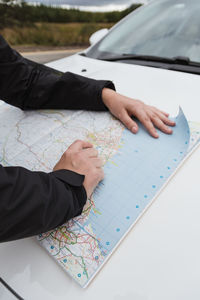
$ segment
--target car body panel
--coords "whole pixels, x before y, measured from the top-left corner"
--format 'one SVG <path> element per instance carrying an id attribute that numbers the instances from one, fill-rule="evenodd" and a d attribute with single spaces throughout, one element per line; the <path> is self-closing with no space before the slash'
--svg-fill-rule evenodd
<path id="1" fill-rule="evenodd" d="M 200 148 L 199 147 L 184 164 L 129 233 L 87 289 L 80 288 L 47 253 L 34 238 L 29 238 L 0 244 L 0 275 L 23 299 L 35 299 L 62 300 L 66 299 L 85 300 L 100 300 L 104 299 L 115 300 L 189 300 L 200 300 L 199 280 L 200 276 L 200 242 L 199 238 L 200 226 L 200 191 L 199 187 L 200 169 Z M 96 79 L 107 79 L 113 81 L 118 92 L 130 97 L 139 99 L 166 111 L 172 115 L 176 115 L 180 105 L 189 120 L 200 122 L 200 76 L 188 73 L 124 63 L 102 61 L 75 54 L 75 55 L 52 62 L 46 65 L 64 72 L 68 71 Z M 11 295 L 0 285 L 0 299 L 14 299 Z M 123 20 L 108 31 L 110 32 L 123 21 Z M 85 53 L 94 46 L 93 44 Z"/>
<path id="2" fill-rule="evenodd" d="M 183 109 L 188 119 L 196 121 L 200 119 L 198 110 L 193 108 L 197 105 L 199 105 L 200 93 L 200 76 L 194 74 L 151 67 L 113 62 L 108 62 L 85 57 L 77 54 L 48 64 L 46 65 L 64 72 L 70 71 L 83 76 L 98 79 L 105 79 L 112 80 L 114 83 L 118 92 L 130 97 L 139 99 L 151 105 L 153 105 L 165 110 L 174 115 L 176 114 L 180 105 Z M 81 70 L 87 70 L 84 72 Z"/>
<path id="3" fill-rule="evenodd" d="M 199 160 L 200 154 L 200 149 L 197 149 L 190 159 L 183 166 L 145 214 L 131 231 L 87 289 L 82 289 L 66 274 L 37 242 L 35 238 L 31 238 L 0 244 L 0 273 L 3 279 L 15 289 L 25 299 L 99 299 L 111 299 L 115 300 L 128 299 L 141 300 L 152 299 L 173 300 L 190 298 L 194 300 L 200 298 L 199 280 L 200 276 L 200 262 L 199 258 L 200 246 L 199 238 L 200 226 L 199 216 L 200 212 L 200 193 L 199 186 L 200 164 Z M 47 64 L 50 66 L 64 72 L 69 71 L 97 79 L 108 79 L 114 81 L 117 91 L 128 96 L 140 99 L 167 111 L 174 115 L 177 113 L 180 104 L 189 120 L 200 121 L 199 113 L 200 109 L 200 77 L 197 75 L 148 67 L 100 61 L 77 55 Z M 4 290 L 0 290 L 0 299 L 8 299 Z M 84 68 L 87 72 L 81 72 Z"/>

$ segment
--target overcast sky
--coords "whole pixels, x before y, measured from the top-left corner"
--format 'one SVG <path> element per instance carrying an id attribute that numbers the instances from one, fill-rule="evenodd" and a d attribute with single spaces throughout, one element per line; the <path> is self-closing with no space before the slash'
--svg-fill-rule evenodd
<path id="1" fill-rule="evenodd" d="M 145 0 L 26 0 L 27 2 L 36 3 L 42 3 L 46 5 L 52 5 L 66 7 L 66 8 L 75 7 L 83 10 L 98 11 L 122 10 L 130 6 L 131 4 L 145 2 Z"/>

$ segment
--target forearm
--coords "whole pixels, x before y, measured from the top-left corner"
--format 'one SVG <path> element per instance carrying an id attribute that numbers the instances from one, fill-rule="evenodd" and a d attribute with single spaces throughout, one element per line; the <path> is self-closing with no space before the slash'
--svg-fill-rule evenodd
<path id="1" fill-rule="evenodd" d="M 19 167 L 4 167 L 0 166 L 0 200 L 0 242 L 10 241 L 35 235 L 48 231 L 62 224 L 82 212 L 82 209 L 87 199 L 85 190 L 82 184 L 85 177 L 70 171 L 62 170 L 54 172 L 48 174 L 43 172 L 32 172 L 26 169 Z"/>
<path id="2" fill-rule="evenodd" d="M 0 34 L 0 99 L 10 104 L 18 107 L 24 110 L 33 109 L 75 109 L 98 110 L 107 110 L 107 109 L 102 100 L 102 90 L 105 86 L 115 90 L 114 85 L 109 81 L 91 79 L 68 72 L 60 76 L 60 75 L 54 73 L 50 70 L 45 70 L 43 66 L 39 64 L 32 64 L 25 59 L 19 54 L 12 50 Z"/>

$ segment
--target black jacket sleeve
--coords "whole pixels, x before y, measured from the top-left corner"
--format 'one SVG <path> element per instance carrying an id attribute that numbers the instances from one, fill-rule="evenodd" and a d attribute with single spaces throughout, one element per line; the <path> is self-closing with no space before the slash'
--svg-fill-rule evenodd
<path id="1" fill-rule="evenodd" d="M 107 110 L 106 106 L 103 103 L 101 95 L 104 87 L 116 89 L 111 81 L 100 80 L 96 80 L 74 74 L 69 72 L 59 75 L 39 64 L 33 63 L 25 59 L 18 53 L 9 47 L 9 46 L 0 34 L 0 99 L 3 100 L 9 104 L 16 106 L 24 110 L 33 109 L 78 109 L 102 111 Z"/>
<path id="2" fill-rule="evenodd" d="M 34 235 L 45 232 L 62 224 L 71 218 L 80 214 L 87 198 L 86 192 L 82 184 L 84 176 L 68 170 L 60 170 L 49 173 L 41 172 L 33 172 L 21 167 L 4 167 L 0 166 L 0 241 L 3 242 L 31 236 Z"/>
<path id="3" fill-rule="evenodd" d="M 4 167 L 0 165 L 0 242 L 22 238 L 38 234 L 49 230 L 80 214 L 87 199 L 86 192 L 82 184 L 85 176 L 67 170 L 61 170 L 49 173 L 41 172 L 33 172 L 21 167 Z M 99 81 L 79 76 L 69 72 L 60 75 L 43 66 L 29 61 L 25 59 L 8 45 L 0 34 L 0 99 L 8 103 L 24 110 L 33 109 L 47 109 L 45 108 L 67 109 L 106 110 L 101 98 L 102 88 L 107 87 L 114 89 L 113 83 L 109 81 L 99 80 Z"/>

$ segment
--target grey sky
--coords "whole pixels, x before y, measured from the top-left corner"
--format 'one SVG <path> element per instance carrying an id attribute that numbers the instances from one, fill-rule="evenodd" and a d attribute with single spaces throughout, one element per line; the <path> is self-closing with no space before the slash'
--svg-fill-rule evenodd
<path id="1" fill-rule="evenodd" d="M 75 7 L 86 10 L 96 10 L 105 10 L 110 10 L 117 9 L 121 10 L 124 9 L 134 3 L 140 3 L 145 1 L 139 0 L 26 0 L 27 2 L 36 3 L 42 3 L 46 5 L 60 6 L 68 8 L 71 7 Z"/>

